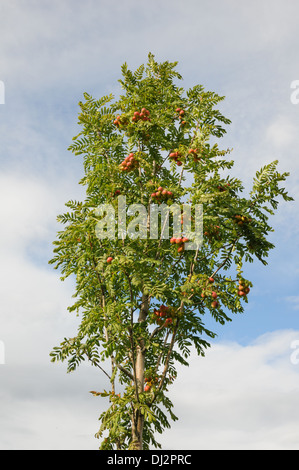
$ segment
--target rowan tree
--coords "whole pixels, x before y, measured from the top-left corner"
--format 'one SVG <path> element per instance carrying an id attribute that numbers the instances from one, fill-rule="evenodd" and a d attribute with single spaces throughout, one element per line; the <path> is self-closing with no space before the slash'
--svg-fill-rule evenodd
<path id="1" fill-rule="evenodd" d="M 245 198 L 242 182 L 230 173 L 234 163 L 229 159 L 230 149 L 221 150 L 217 144 L 230 122 L 216 107 L 224 98 L 197 85 L 187 90 L 180 86 L 182 78 L 177 69 L 177 62 L 158 63 L 150 53 L 146 63 L 133 72 L 124 63 L 120 83 L 124 93 L 116 98 L 112 95 L 96 99 L 85 92 L 84 103 L 80 102 L 79 123 L 81 130 L 70 147 L 73 154 L 82 156 L 84 173 L 80 182 L 86 189 L 85 201 L 67 201 L 67 212 L 57 217 L 64 226 L 57 236 L 52 264 L 61 270 L 62 280 L 71 275 L 76 281 L 75 301 L 68 309 L 82 318 L 76 336 L 64 339 L 51 353 L 52 361 L 68 361 L 68 372 L 75 370 L 85 359 L 105 374 L 107 385 L 104 390 L 90 392 L 95 396 L 106 397 L 109 406 L 100 416 L 101 426 L 96 436 L 102 438 L 100 449 L 147 449 L 160 446 L 156 439 L 170 424 L 170 419 L 177 420 L 167 391 L 177 377 L 177 364 L 188 365 L 188 359 L 193 349 L 202 357 L 216 334 L 205 327 L 204 315 L 210 315 L 223 326 L 235 314 L 243 312 L 253 283 L 244 275 L 244 264 L 258 260 L 265 264 L 269 251 L 275 247 L 269 240 L 269 217 L 275 213 L 280 195 L 286 201 L 292 199 L 280 184 L 289 175 L 277 173 L 277 160 L 265 166 L 254 175 L 252 188 Z M 186 250 L 190 233 L 195 233 L 195 216 L 182 212 L 183 219 L 179 232 L 171 211 L 165 220 L 158 214 L 159 238 L 150 237 L 150 215 L 153 208 L 174 206 L 182 207 L 202 205 L 202 239 L 193 250 Z M 135 235 L 129 237 L 119 217 L 119 199 L 125 196 L 127 206 L 146 207 L 146 222 L 131 211 L 126 212 L 126 224 L 133 224 Z M 107 223 L 107 237 L 99 236 L 100 221 Z M 163 231 L 166 219 L 171 233 L 165 238 Z"/>

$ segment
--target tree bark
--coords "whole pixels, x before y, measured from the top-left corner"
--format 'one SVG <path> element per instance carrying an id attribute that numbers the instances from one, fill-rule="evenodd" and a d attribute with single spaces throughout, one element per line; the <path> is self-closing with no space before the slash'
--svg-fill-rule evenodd
<path id="1" fill-rule="evenodd" d="M 133 414 L 132 421 L 132 441 L 130 446 L 130 450 L 143 450 L 143 432 L 144 420 L 144 416 L 141 414 L 139 409 L 135 409 Z"/>

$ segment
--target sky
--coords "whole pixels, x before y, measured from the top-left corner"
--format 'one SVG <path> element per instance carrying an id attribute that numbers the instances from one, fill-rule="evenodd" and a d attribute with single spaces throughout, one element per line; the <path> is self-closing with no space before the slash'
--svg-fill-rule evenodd
<path id="1" fill-rule="evenodd" d="M 212 325 L 218 335 L 203 359 L 192 354 L 189 368 L 179 369 L 179 379 L 170 391 L 178 421 L 158 439 L 165 449 L 232 449 L 299 450 L 299 290 L 298 246 L 299 144 L 299 94 L 293 86 L 299 78 L 297 21 L 299 10 L 297 2 L 279 0 L 240 2 L 236 0 L 137 1 L 77 0 L 0 0 L 0 213 L 2 221 L 0 235 L 0 450 L 98 450 L 99 442 L 94 436 L 100 426 L 98 418 L 107 404 L 87 392 L 109 386 L 105 377 L 86 363 L 72 374 L 67 374 L 65 364 L 50 364 L 49 353 L 64 338 L 75 334 L 79 319 L 66 312 L 73 293 L 72 279 L 61 283 L 58 272 L 48 265 L 57 229 L 56 216 L 63 211 L 66 200 L 84 198 L 83 188 L 77 184 L 82 175 L 82 161 L 67 150 L 77 132 L 78 103 L 86 92 L 97 98 L 109 93 L 119 94 L 120 67 L 125 61 L 132 70 L 146 62 L 149 51 L 160 61 L 177 61 L 185 89 L 200 84 L 226 98 L 220 109 L 232 122 L 220 144 L 234 149 L 231 155 L 235 162 L 232 174 L 239 177 L 248 190 L 256 171 L 269 162 L 279 159 L 279 172 L 291 172 L 285 186 L 295 201 L 281 204 L 271 223 L 275 230 L 269 239 L 276 245 L 265 266 L 258 262 L 245 267 L 244 273 L 254 284 L 244 313 L 225 326 Z"/>

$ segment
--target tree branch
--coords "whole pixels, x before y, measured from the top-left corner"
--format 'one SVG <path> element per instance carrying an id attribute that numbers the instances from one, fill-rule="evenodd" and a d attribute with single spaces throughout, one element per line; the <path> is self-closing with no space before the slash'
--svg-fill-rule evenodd
<path id="1" fill-rule="evenodd" d="M 115 367 L 116 367 L 122 372 L 126 375 L 132 380 L 134 380 L 134 378 L 133 374 L 130 373 L 127 369 L 116 362 L 115 363 L 115 359 L 113 355 L 111 358 Z"/>
<path id="2" fill-rule="evenodd" d="M 150 401 L 150 406 L 152 405 L 156 398 L 158 393 L 162 388 L 165 381 L 166 375 L 168 371 L 171 354 L 175 343 L 175 339 L 179 324 L 179 318 L 177 318 L 177 320 L 173 333 L 169 347 L 167 356 L 165 362 L 164 368 L 161 379 L 153 398 L 151 402 Z M 181 306 L 184 305 L 182 301 Z"/>

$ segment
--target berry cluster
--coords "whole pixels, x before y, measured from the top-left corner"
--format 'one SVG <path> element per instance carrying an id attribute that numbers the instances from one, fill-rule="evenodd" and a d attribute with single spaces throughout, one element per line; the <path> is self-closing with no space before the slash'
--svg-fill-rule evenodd
<path id="1" fill-rule="evenodd" d="M 214 290 L 213 289 L 211 285 L 214 283 L 214 278 L 210 277 L 208 279 L 208 285 L 205 290 L 201 293 L 201 296 L 203 299 L 207 297 L 207 296 L 211 296 L 213 300 L 211 303 L 211 307 L 213 308 L 217 308 L 219 305 L 218 299 L 217 301 L 218 293 Z"/>
<path id="2" fill-rule="evenodd" d="M 249 287 L 244 280 L 239 280 L 238 291 L 238 295 L 241 296 L 245 296 L 250 292 L 250 288 Z"/>
<path id="3" fill-rule="evenodd" d="M 188 150 L 188 154 L 191 155 L 193 155 L 195 163 L 196 162 L 197 162 L 201 160 L 201 157 L 198 157 L 199 150 L 197 148 L 193 149 L 192 148 Z"/>
<path id="4" fill-rule="evenodd" d="M 160 203 L 173 197 L 173 193 L 172 192 L 167 190 L 160 186 L 157 190 L 157 191 L 151 194 L 151 198 L 155 200 L 158 203 Z"/>
<path id="5" fill-rule="evenodd" d="M 173 152 L 169 154 L 169 157 L 170 159 L 175 161 L 178 166 L 181 166 L 183 162 L 182 161 L 183 157 L 184 158 L 182 154 L 181 154 L 177 151 L 175 152 Z"/>
<path id="6" fill-rule="evenodd" d="M 128 118 L 124 116 L 117 115 L 116 119 L 113 121 L 114 125 L 119 128 L 122 125 L 127 125 L 128 123 Z"/>
<path id="7" fill-rule="evenodd" d="M 189 239 L 185 237 L 181 237 L 177 238 L 173 237 L 170 239 L 170 243 L 173 244 L 177 244 L 178 246 L 178 253 L 179 253 L 183 252 L 185 248 L 184 244 L 189 241 Z"/>
<path id="8" fill-rule="evenodd" d="M 176 114 L 177 112 L 181 121 L 181 125 L 187 124 L 186 123 L 186 121 L 184 119 L 185 112 L 182 108 L 178 107 L 177 109 L 176 107 Z"/>
<path id="9" fill-rule="evenodd" d="M 218 296 L 217 292 L 213 291 L 212 290 L 211 297 L 214 299 L 211 304 L 211 307 L 214 308 L 218 307 L 219 303 L 216 299 Z"/>
<path id="10" fill-rule="evenodd" d="M 251 221 L 251 219 L 246 217 L 247 216 L 242 216 L 238 214 L 235 214 L 233 218 L 234 222 L 241 226 L 242 225 L 245 223 L 247 223 Z"/>
<path id="11" fill-rule="evenodd" d="M 156 384 L 158 381 L 158 377 L 154 377 L 150 376 L 149 377 L 145 377 L 144 381 L 145 381 L 144 391 L 146 392 L 150 391 L 152 386 Z"/>
<path id="12" fill-rule="evenodd" d="M 122 171 L 131 171 L 137 168 L 138 166 L 138 160 L 135 158 L 134 153 L 130 153 L 120 165 L 121 172 Z"/>
<path id="13" fill-rule="evenodd" d="M 155 320 L 158 325 L 170 326 L 173 322 L 172 317 L 172 310 L 171 308 L 164 305 L 160 305 L 159 309 L 154 310 Z"/>
<path id="14" fill-rule="evenodd" d="M 132 122 L 136 122 L 140 120 L 146 121 L 150 121 L 151 120 L 149 116 L 150 116 L 150 112 L 145 108 L 143 108 L 142 107 L 141 112 L 135 111 L 132 118 Z"/>
<path id="15" fill-rule="evenodd" d="M 209 242 L 211 242 L 213 238 L 217 240 L 221 239 L 220 238 L 220 227 L 217 225 L 213 226 L 210 226 L 204 233 L 204 234 L 209 240 Z"/>
<path id="16" fill-rule="evenodd" d="M 227 189 L 230 185 L 230 183 L 225 184 L 224 186 L 222 185 L 218 185 L 217 187 L 218 191 L 223 192 L 227 190 Z"/>

